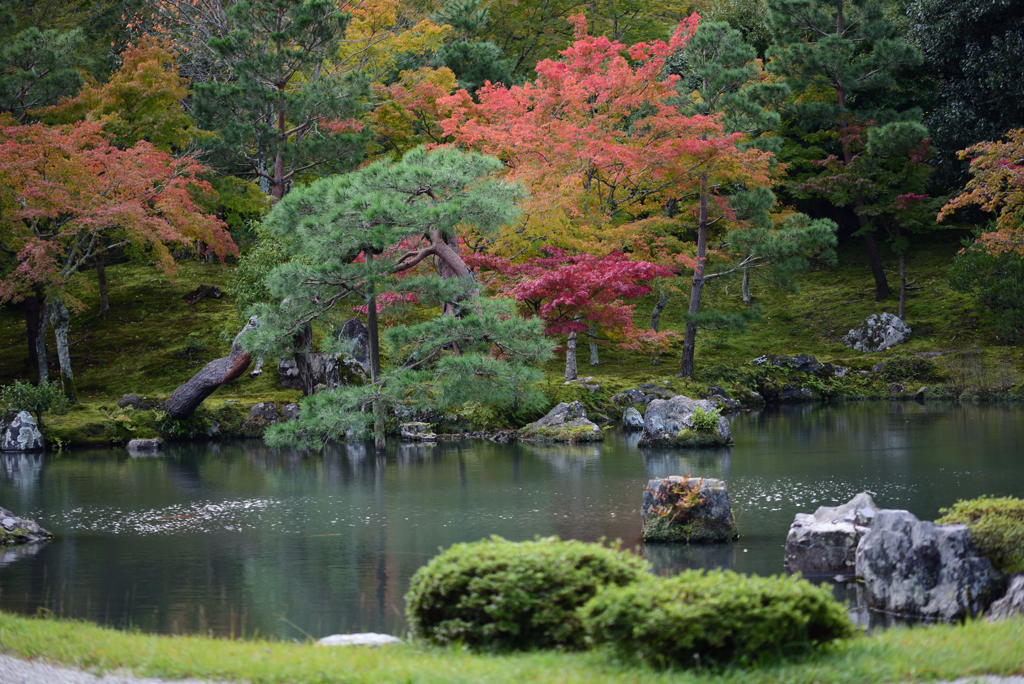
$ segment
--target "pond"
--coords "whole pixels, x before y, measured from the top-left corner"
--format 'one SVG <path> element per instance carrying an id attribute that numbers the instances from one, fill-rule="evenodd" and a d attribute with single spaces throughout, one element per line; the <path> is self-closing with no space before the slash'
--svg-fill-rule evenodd
<path id="1" fill-rule="evenodd" d="M 736 447 L 714 451 L 638 449 L 634 439 L 612 432 L 597 446 L 500 445 L 484 441 L 444 443 L 432 446 L 390 444 L 385 458 L 377 458 L 361 444 L 337 444 L 318 454 L 268 449 L 258 441 L 171 445 L 161 457 L 132 458 L 122 449 L 2 456 L 0 504 L 49 528 L 58 538 L 49 544 L 0 550 L 0 609 L 26 614 L 47 613 L 154 632 L 271 636 L 290 640 L 353 631 L 402 632 L 404 599 L 411 575 L 442 547 L 495 535 L 515 540 L 551 535 L 584 540 L 615 539 L 645 555 L 660 574 L 688 567 L 722 567 L 763 575 L 781 573 L 786 532 L 795 514 L 843 502 L 867 489 L 880 507 L 906 508 L 925 520 L 956 500 L 984 494 L 1024 496 L 1024 410 L 902 402 L 795 408 L 738 415 L 731 420 Z M 741 536 L 738 543 L 707 547 L 639 545 L 640 504 L 647 479 L 672 474 L 719 477 L 727 481 Z"/>

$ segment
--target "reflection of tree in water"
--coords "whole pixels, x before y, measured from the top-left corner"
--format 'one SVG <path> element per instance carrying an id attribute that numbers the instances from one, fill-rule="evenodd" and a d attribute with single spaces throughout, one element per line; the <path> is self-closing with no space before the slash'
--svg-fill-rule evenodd
<path id="1" fill-rule="evenodd" d="M 43 467 L 43 453 L 4 453 L 0 458 L 0 478 L 15 485 L 21 489 L 29 489 L 36 486 L 40 478 Z"/>
<path id="2" fill-rule="evenodd" d="M 44 549 L 47 542 L 40 541 L 25 544 L 0 546 L 0 568 L 3 568 L 21 559 L 34 556 Z"/>
<path id="3" fill-rule="evenodd" d="M 522 444 L 524 451 L 548 463 L 554 470 L 563 473 L 579 472 L 594 464 L 601 456 L 602 446 L 598 444 Z"/>
<path id="4" fill-rule="evenodd" d="M 727 478 L 731 469 L 733 446 L 713 449 L 683 449 L 641 448 L 640 452 L 644 460 L 645 473 L 652 478 L 664 478 L 672 475 L 716 478 L 723 479 Z"/>

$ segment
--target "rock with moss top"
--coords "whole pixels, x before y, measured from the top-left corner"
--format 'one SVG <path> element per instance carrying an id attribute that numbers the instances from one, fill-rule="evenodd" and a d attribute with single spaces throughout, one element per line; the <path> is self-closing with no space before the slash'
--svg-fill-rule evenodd
<path id="1" fill-rule="evenodd" d="M 21 518 L 4 508 L 0 506 L 0 544 L 18 544 L 34 542 L 52 539 L 52 534 L 40 526 L 34 521 Z"/>
<path id="2" fill-rule="evenodd" d="M 523 428 L 518 434 L 518 438 L 525 441 L 574 443 L 600 441 L 604 438 L 601 430 L 596 424 L 587 419 L 585 407 L 578 401 L 570 403 L 563 402 L 554 407 L 549 413 L 539 420 Z"/>
<path id="3" fill-rule="evenodd" d="M 641 513 L 643 517 L 642 536 L 645 542 L 711 543 L 732 541 L 738 537 L 737 525 L 732 511 L 728 491 L 723 481 L 717 479 L 670 476 L 663 479 L 651 479 L 644 491 Z"/>
<path id="4" fill-rule="evenodd" d="M 720 416 L 718 408 L 713 401 L 691 399 L 682 395 L 678 395 L 666 400 L 654 400 L 649 403 L 644 415 L 644 427 L 639 442 L 640 446 L 697 447 L 722 446 L 733 444 L 731 432 L 728 420 Z"/>

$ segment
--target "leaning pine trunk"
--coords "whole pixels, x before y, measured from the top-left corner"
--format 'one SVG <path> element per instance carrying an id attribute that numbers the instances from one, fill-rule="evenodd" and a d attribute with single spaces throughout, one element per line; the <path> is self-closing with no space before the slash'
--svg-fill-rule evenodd
<path id="1" fill-rule="evenodd" d="M 590 365 L 595 366 L 599 364 L 598 348 L 596 342 L 596 325 L 591 324 L 588 331 L 589 341 L 590 361 Z"/>
<path id="2" fill-rule="evenodd" d="M 62 301 L 56 300 L 53 304 L 51 315 L 51 322 L 54 328 L 63 392 L 70 400 L 76 400 L 77 396 L 71 364 L 67 337 L 70 321 L 70 315 Z"/>
<path id="3" fill-rule="evenodd" d="M 165 404 L 165 411 L 171 418 L 180 419 L 189 417 L 199 405 L 219 387 L 243 375 L 251 363 L 251 355 L 242 349 L 240 342 L 243 335 L 248 331 L 259 326 L 259 319 L 253 315 L 234 339 L 229 356 L 212 361 L 205 366 L 189 380 L 177 388 Z"/>
<path id="4" fill-rule="evenodd" d="M 707 174 L 701 177 L 700 209 L 698 230 L 697 261 L 693 275 L 690 300 L 688 312 L 691 318 L 687 321 L 679 377 L 692 377 L 694 370 L 695 341 L 697 330 L 697 323 L 694 317 L 699 311 L 700 302 L 704 278 L 704 264 L 706 252 L 708 225 L 708 207 Z"/>
<path id="5" fill-rule="evenodd" d="M 574 331 L 569 333 L 567 344 L 566 353 L 565 380 L 575 380 L 577 376 L 576 349 L 577 333 Z"/>

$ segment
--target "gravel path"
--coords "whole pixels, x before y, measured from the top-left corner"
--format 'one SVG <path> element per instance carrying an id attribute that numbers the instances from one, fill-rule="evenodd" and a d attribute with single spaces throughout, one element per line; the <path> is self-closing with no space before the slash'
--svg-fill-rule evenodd
<path id="1" fill-rule="evenodd" d="M 0 655 L 0 684 L 170 684 L 210 684 L 209 680 L 169 680 L 150 678 L 137 678 L 132 676 L 108 674 L 101 677 L 76 669 L 55 666 L 38 662 L 28 661 L 5 655 Z M 999 677 L 995 676 L 981 676 L 958 679 L 953 682 L 940 682 L 934 684 L 1024 684 L 1024 676 Z"/>

